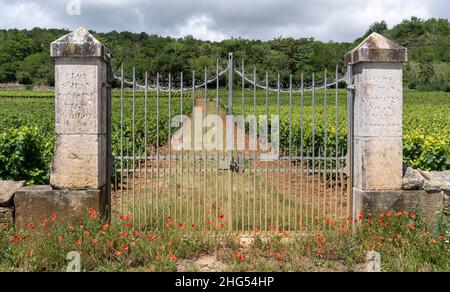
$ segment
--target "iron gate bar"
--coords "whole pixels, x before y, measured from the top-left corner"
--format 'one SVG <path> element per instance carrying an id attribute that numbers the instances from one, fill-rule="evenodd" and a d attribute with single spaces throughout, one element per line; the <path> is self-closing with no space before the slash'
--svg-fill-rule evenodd
<path id="1" fill-rule="evenodd" d="M 173 92 L 180 92 L 180 111 L 183 115 L 184 84 L 182 72 L 179 90 L 173 88 L 173 75 L 169 73 L 168 87 L 161 86 L 161 74 L 157 72 L 156 87 L 150 87 L 148 80 L 148 71 L 144 74 L 145 86 L 137 84 L 134 67 L 132 83 L 125 79 L 122 63 L 120 80 L 121 86 L 121 98 L 120 157 L 114 157 L 116 173 L 120 173 L 120 188 L 121 214 L 126 212 L 124 206 L 132 191 L 132 218 L 139 223 L 139 227 L 148 227 L 147 211 L 150 211 L 150 221 L 160 223 L 169 217 L 181 222 L 202 222 L 203 230 L 212 229 L 207 223 L 207 216 L 215 213 L 216 221 L 221 211 L 227 210 L 228 231 L 239 230 L 247 233 L 260 229 L 267 230 L 272 226 L 293 231 L 316 230 L 316 221 L 331 214 L 342 216 L 345 203 L 343 196 L 345 172 L 351 184 L 351 171 L 348 167 L 352 152 L 349 144 L 346 157 L 343 149 L 339 152 L 339 82 L 344 80 L 339 77 L 339 69 L 337 65 L 335 80 L 331 83 L 325 69 L 323 85 L 316 85 L 316 74 L 312 73 L 312 86 L 306 88 L 302 74 L 300 89 L 294 90 L 293 75 L 289 75 L 289 86 L 287 90 L 281 88 L 281 77 L 278 72 L 276 88 L 270 88 L 267 70 L 264 86 L 258 85 L 255 67 L 252 80 L 246 76 L 244 60 L 240 68 L 235 68 L 233 55 L 229 54 L 228 67 L 220 72 L 218 59 L 214 78 L 208 80 L 208 67 L 204 71 L 204 81 L 200 86 L 196 84 L 195 71 L 192 72 L 192 86 L 187 90 L 192 92 L 192 108 L 193 114 L 197 105 L 197 89 L 204 86 L 204 104 L 205 116 L 209 113 L 208 102 L 208 84 L 216 82 L 216 114 L 220 116 L 220 78 L 228 71 L 228 116 L 233 115 L 233 73 L 241 77 L 242 107 L 242 118 L 246 124 L 246 107 L 246 82 L 253 86 L 253 112 L 256 126 L 257 88 L 265 89 L 265 116 L 269 117 L 269 92 L 276 92 L 276 111 L 279 118 L 281 114 L 281 94 L 289 94 L 289 140 L 281 148 L 279 158 L 271 162 L 266 159 L 262 161 L 257 143 L 258 139 L 257 125 L 247 137 L 245 125 L 239 129 L 231 119 L 227 121 L 228 149 L 211 154 L 204 148 L 197 152 L 197 141 L 193 122 L 191 142 L 193 149 L 186 154 L 182 146 L 180 153 L 172 150 L 172 106 Z M 335 86 L 335 154 L 333 158 L 328 148 L 328 88 Z M 157 152 L 149 156 L 148 118 L 149 92 L 156 90 L 156 146 L 151 148 Z M 125 137 L 124 126 L 124 105 L 125 85 L 132 84 L 132 117 L 131 154 L 129 136 Z M 167 147 L 161 148 L 161 92 L 168 92 L 169 123 Z M 311 91 L 312 137 L 312 149 L 307 148 L 305 153 L 304 95 Z M 317 124 L 319 115 L 316 111 L 316 90 L 323 90 L 324 144 L 317 148 Z M 293 127 L 294 93 L 298 93 L 300 98 L 300 151 L 297 143 L 293 146 Z M 137 137 L 137 91 L 144 89 L 144 141 Z M 255 150 L 249 150 L 248 155 L 245 148 L 235 148 L 235 128 L 237 136 L 243 135 L 244 147 L 253 140 Z M 220 168 L 220 161 L 227 161 L 238 166 L 239 174 Z M 347 215 L 351 207 L 351 187 L 347 187 Z M 352 110 L 351 90 L 349 85 L 347 96 L 348 112 Z M 347 123 L 349 127 L 348 136 L 352 135 L 352 122 L 349 115 Z M 350 84 L 351 73 L 348 67 L 344 79 Z M 213 186 L 208 183 L 215 177 L 215 194 L 211 195 Z M 228 174 L 228 184 L 218 181 L 225 178 L 223 174 Z M 186 218 L 182 208 L 190 203 L 192 209 L 186 208 Z M 265 132 L 269 134 L 268 118 L 265 122 Z M 242 180 L 239 186 L 234 185 L 234 178 Z M 191 182 L 191 187 L 185 189 L 184 184 Z M 148 196 L 149 175 L 151 196 Z M 183 175 L 187 173 L 189 179 L 185 182 Z M 124 153 L 124 141 L 126 141 L 126 157 Z M 228 198 L 223 197 L 228 187 Z M 186 121 L 182 121 L 181 129 L 186 125 Z M 120 158 L 120 170 L 116 166 Z M 183 130 L 180 141 L 184 142 Z M 190 197 L 185 195 L 191 188 Z M 256 186 L 259 178 L 259 192 Z M 344 172 L 344 162 L 348 168 Z M 253 212 L 244 212 L 251 209 L 252 204 Z M 256 217 L 259 208 L 259 221 Z M 250 182 L 253 188 L 246 186 Z M 207 209 L 213 203 L 213 209 Z M 233 189 L 238 187 L 238 193 Z"/>

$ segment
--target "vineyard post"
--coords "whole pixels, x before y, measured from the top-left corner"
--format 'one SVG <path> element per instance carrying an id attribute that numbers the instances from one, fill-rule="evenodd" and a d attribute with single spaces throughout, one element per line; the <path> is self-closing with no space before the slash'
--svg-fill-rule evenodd
<path id="1" fill-rule="evenodd" d="M 349 111 L 353 120 L 349 125 L 353 125 L 350 131 L 350 145 L 352 169 L 353 205 L 353 216 L 359 216 L 361 211 L 379 209 L 386 210 L 391 209 L 398 201 L 402 186 L 403 170 L 402 116 L 403 96 L 402 66 L 407 60 L 407 49 L 384 37 L 374 32 L 358 46 L 346 55 L 346 62 L 351 68 L 350 85 L 351 95 Z"/>

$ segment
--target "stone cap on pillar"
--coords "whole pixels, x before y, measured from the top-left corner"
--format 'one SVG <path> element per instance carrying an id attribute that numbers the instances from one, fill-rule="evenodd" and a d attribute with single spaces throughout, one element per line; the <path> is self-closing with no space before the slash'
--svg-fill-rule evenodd
<path id="1" fill-rule="evenodd" d="M 50 48 L 50 54 L 52 58 L 63 57 L 88 58 L 90 57 L 107 59 L 110 58 L 110 53 L 107 48 L 83 27 L 81 27 L 51 43 Z"/>
<path id="2" fill-rule="evenodd" d="M 377 33 L 374 32 L 369 36 L 360 44 L 354 49 L 348 53 L 347 53 L 345 57 L 346 63 L 351 65 L 363 62 L 388 62 L 401 63 L 407 61 L 407 49 Z"/>

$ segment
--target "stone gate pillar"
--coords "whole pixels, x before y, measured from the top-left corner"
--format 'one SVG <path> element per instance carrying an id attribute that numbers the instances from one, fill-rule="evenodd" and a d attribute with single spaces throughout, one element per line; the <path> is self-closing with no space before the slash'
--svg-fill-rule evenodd
<path id="1" fill-rule="evenodd" d="M 56 147 L 52 163 L 50 182 L 54 189 L 93 190 L 99 190 L 107 203 L 107 185 L 110 181 L 108 165 L 109 157 L 109 110 L 110 112 L 108 69 L 109 55 L 107 49 L 85 29 L 81 27 L 69 34 L 51 43 L 51 55 L 55 60 L 55 88 L 56 106 L 55 119 Z"/>
<path id="2" fill-rule="evenodd" d="M 55 59 L 55 120 L 56 146 L 52 162 L 50 178 L 50 186 L 35 186 L 25 187 L 16 192 L 15 196 L 16 216 L 16 225 L 20 227 L 25 226 L 29 223 L 39 223 L 53 214 L 68 219 L 79 216 L 89 208 L 93 208 L 105 216 L 109 215 L 110 209 L 111 145 L 111 123 L 110 119 L 111 103 L 111 91 L 112 75 L 110 69 L 110 56 L 106 48 L 84 28 L 80 28 L 51 43 L 51 57 Z"/>
<path id="3" fill-rule="evenodd" d="M 353 197 L 354 216 L 358 214 L 363 208 L 374 209 L 389 209 L 393 203 L 392 196 L 394 191 L 401 191 L 403 172 L 402 115 L 403 99 L 402 63 L 407 61 L 407 49 L 384 37 L 374 32 L 358 46 L 346 55 L 346 63 L 352 66 L 352 78 L 354 86 L 353 99 L 354 108 L 353 115 Z"/>

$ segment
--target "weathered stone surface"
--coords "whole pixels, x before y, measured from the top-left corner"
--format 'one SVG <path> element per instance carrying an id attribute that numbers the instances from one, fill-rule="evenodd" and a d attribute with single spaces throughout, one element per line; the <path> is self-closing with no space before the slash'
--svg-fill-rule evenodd
<path id="1" fill-rule="evenodd" d="M 364 138 L 354 137 L 354 186 L 360 189 L 367 190 L 398 190 L 402 188 L 403 166 L 402 143 L 402 138 Z"/>
<path id="2" fill-rule="evenodd" d="M 366 210 L 367 211 L 377 212 L 394 211 L 413 211 L 420 212 L 424 215 L 425 219 L 432 219 L 437 217 L 437 215 L 442 213 L 443 209 L 443 201 L 444 203 L 443 193 L 434 193 L 430 194 L 425 191 L 407 191 L 403 190 L 381 191 L 364 191 L 357 188 L 353 188 L 354 198 L 354 215 L 358 215 L 360 211 Z"/>
<path id="3" fill-rule="evenodd" d="M 421 175 L 425 178 L 425 181 L 423 187 L 426 191 L 431 192 L 439 192 L 441 191 L 446 192 L 450 192 L 450 170 L 446 170 L 448 171 L 432 171 L 430 172 L 420 171 Z"/>
<path id="4" fill-rule="evenodd" d="M 57 134 L 91 133 L 90 134 L 106 133 L 106 92 L 103 86 L 102 80 L 106 80 L 105 63 L 98 59 L 57 58 L 56 61 L 56 86 L 55 93 L 56 101 L 55 130 Z"/>
<path id="5" fill-rule="evenodd" d="M 54 190 L 49 186 L 33 186 L 19 189 L 15 194 L 14 203 L 15 201 L 15 221 L 16 227 L 21 228 L 25 227 L 31 223 L 37 224 L 51 217 L 54 213 L 60 218 L 64 220 L 68 220 L 81 217 L 86 212 L 88 208 L 93 208 L 99 212 L 103 212 L 104 198 L 105 190 Z"/>
<path id="6" fill-rule="evenodd" d="M 369 36 L 360 44 L 354 49 L 348 53 L 345 57 L 347 64 L 354 64 L 362 62 L 399 62 L 399 63 L 407 61 L 407 49 L 388 39 L 379 34 L 374 32 Z"/>
<path id="7" fill-rule="evenodd" d="M 12 226 L 14 222 L 14 207 L 0 207 L 0 225 L 5 225 Z"/>
<path id="8" fill-rule="evenodd" d="M 353 118 L 354 130 L 353 146 L 354 152 L 353 158 L 354 174 L 353 186 L 361 190 L 376 191 L 400 190 L 402 186 L 403 172 L 402 113 L 403 100 L 402 65 L 407 59 L 407 50 L 394 42 L 385 38 L 377 33 L 373 33 L 354 49 L 346 55 L 346 62 L 352 65 L 352 75 L 354 87 L 354 114 Z M 363 207 L 356 205 L 356 209 Z"/>
<path id="9" fill-rule="evenodd" d="M 358 137 L 402 137 L 402 117 L 403 95 L 402 72 L 402 64 L 398 63 L 359 63 L 354 69 L 355 98 L 354 105 L 354 135 Z"/>
<path id="10" fill-rule="evenodd" d="M 50 53 L 51 57 L 77 57 L 82 58 L 91 57 L 106 58 L 108 54 L 107 49 L 93 36 L 92 36 L 85 28 L 81 27 L 51 43 L 50 49 Z"/>
<path id="11" fill-rule="evenodd" d="M 52 163 L 51 185 L 57 189 L 98 189 L 106 185 L 106 160 L 107 154 L 106 135 L 97 135 L 84 134 L 80 135 L 57 135 L 56 148 Z"/>
<path id="12" fill-rule="evenodd" d="M 405 190 L 421 190 L 425 180 L 424 178 L 419 171 L 414 169 L 410 167 L 408 167 L 403 178 L 402 189 Z"/>
<path id="13" fill-rule="evenodd" d="M 16 190 L 24 186 L 25 185 L 25 181 L 19 181 L 21 182 L 13 181 L 6 181 L 0 180 L 0 207 L 7 207 L 12 205 L 13 201 L 13 196 Z"/>
<path id="14" fill-rule="evenodd" d="M 50 177 L 51 185 L 56 189 L 100 189 L 106 185 L 107 177 L 107 162 L 109 148 L 107 144 L 108 130 L 108 69 L 104 46 L 84 29 L 80 28 L 52 43 L 52 55 L 55 59 L 56 64 L 55 71 L 55 85 L 56 111 L 55 115 L 56 147 L 52 163 L 52 169 Z"/>

